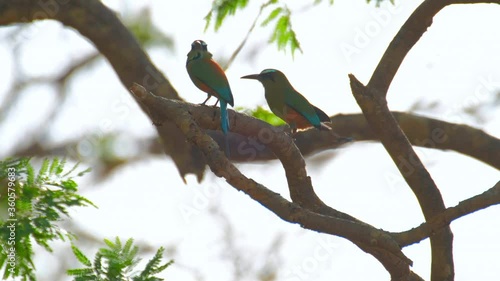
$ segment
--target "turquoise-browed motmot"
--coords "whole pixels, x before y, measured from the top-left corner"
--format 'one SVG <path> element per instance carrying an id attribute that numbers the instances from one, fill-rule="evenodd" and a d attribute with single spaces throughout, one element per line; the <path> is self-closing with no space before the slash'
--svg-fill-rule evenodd
<path id="1" fill-rule="evenodd" d="M 201 104 L 205 104 L 212 95 L 218 99 L 214 105 L 215 107 L 220 100 L 221 124 L 221 128 L 225 136 L 229 129 L 229 122 L 227 110 L 227 103 L 234 107 L 234 102 L 231 90 L 226 76 L 223 70 L 212 58 L 212 54 L 208 51 L 206 42 L 200 40 L 196 40 L 192 43 L 190 52 L 187 55 L 187 59 L 186 66 L 188 74 L 195 86 L 206 93 L 207 93 L 207 99 Z M 226 154 L 228 154 L 227 140 L 226 142 Z"/>
<path id="2" fill-rule="evenodd" d="M 321 130 L 330 130 L 332 129 L 320 122 L 331 122 L 331 119 L 320 109 L 309 103 L 307 99 L 294 89 L 286 77 L 281 71 L 274 69 L 265 69 L 259 74 L 246 75 L 240 78 L 249 79 L 254 79 L 259 81 L 263 84 L 265 91 L 265 97 L 272 112 L 287 123 L 288 123 L 292 130 L 292 134 L 296 133 L 297 129 L 304 129 L 313 126 Z"/>
<path id="3" fill-rule="evenodd" d="M 222 69 L 212 58 L 212 54 L 208 51 L 206 42 L 200 40 L 196 40 L 192 43 L 190 52 L 187 55 L 187 59 L 186 66 L 189 76 L 194 84 L 201 90 L 207 93 L 207 99 L 201 104 L 205 104 L 212 95 L 218 99 L 214 105 L 215 106 L 220 99 L 221 106 L 221 127 L 224 133 L 227 133 L 229 125 L 227 119 L 227 103 L 234 107 L 234 102 L 232 94 L 226 75 Z"/>

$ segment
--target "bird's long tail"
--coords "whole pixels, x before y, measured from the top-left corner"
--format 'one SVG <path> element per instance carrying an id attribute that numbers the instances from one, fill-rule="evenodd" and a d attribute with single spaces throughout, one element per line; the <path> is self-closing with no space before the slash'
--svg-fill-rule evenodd
<path id="1" fill-rule="evenodd" d="M 230 154 L 229 149 L 229 145 L 228 140 L 227 133 L 229 129 L 229 121 L 227 109 L 227 102 L 220 98 L 221 123 L 221 128 L 223 132 L 224 136 L 225 153 L 228 158 Z"/>

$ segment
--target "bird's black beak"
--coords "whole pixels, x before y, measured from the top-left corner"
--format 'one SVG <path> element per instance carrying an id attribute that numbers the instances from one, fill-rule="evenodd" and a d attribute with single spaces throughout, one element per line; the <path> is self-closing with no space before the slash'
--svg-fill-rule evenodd
<path id="1" fill-rule="evenodd" d="M 260 75 L 258 74 L 253 74 L 244 76 L 240 77 L 243 79 L 251 79 L 260 80 Z"/>

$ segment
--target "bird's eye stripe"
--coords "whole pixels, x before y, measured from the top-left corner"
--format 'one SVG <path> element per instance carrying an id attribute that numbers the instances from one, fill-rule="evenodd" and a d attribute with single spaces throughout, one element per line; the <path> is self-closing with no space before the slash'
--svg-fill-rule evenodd
<path id="1" fill-rule="evenodd" d="M 266 69 L 262 71 L 262 74 L 265 74 L 277 72 L 276 71 L 275 69 Z"/>

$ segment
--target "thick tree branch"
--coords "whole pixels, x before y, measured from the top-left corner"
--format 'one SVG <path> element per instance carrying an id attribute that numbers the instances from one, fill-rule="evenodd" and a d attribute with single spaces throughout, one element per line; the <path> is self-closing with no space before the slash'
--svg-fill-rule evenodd
<path id="1" fill-rule="evenodd" d="M 426 0 L 414 11 L 391 42 L 374 72 L 366 88 L 351 75 L 351 87 L 357 101 L 370 124 L 380 138 L 382 143 L 389 153 L 417 197 L 427 221 L 444 210 L 444 204 L 440 194 L 432 179 L 411 147 L 407 139 L 388 110 L 385 98 L 390 85 L 404 58 L 431 24 L 434 16 L 445 6 L 456 3 L 499 3 L 500 1 L 456 1 Z M 452 280 L 454 276 L 454 270 L 452 248 L 453 237 L 450 228 L 447 227 L 431 238 L 432 256 L 431 280 Z M 410 167 L 406 172 L 401 165 Z M 384 131 L 384 126 L 392 126 Z"/>
<path id="2" fill-rule="evenodd" d="M 456 124 L 430 118 L 409 114 L 397 112 L 391 112 L 411 143 L 416 146 L 446 150 L 452 150 L 477 159 L 500 170 L 500 141 L 499 139 L 487 134 L 483 131 L 463 124 Z"/>
<path id="3" fill-rule="evenodd" d="M 393 111 L 392 114 L 408 138 L 412 145 L 421 147 L 445 150 L 452 150 L 479 160 L 500 170 L 500 140 L 478 129 L 465 125 L 452 123 L 413 114 Z M 231 160 L 241 162 L 277 159 L 275 155 L 264 146 L 265 138 L 251 138 L 237 134 L 233 134 L 230 139 L 232 149 Z M 333 130 L 337 135 L 352 137 L 356 141 L 380 141 L 370 128 L 363 114 L 340 114 L 331 117 Z M 333 136 L 328 132 L 311 129 L 297 133 L 295 137 L 295 143 L 303 155 L 309 155 L 324 150 L 337 148 L 346 143 L 346 139 Z M 212 131 L 208 133 L 220 143 L 222 143 L 222 134 L 218 131 Z"/>
<path id="4" fill-rule="evenodd" d="M 0 0 L 0 25 L 29 22 L 41 19 L 53 19 L 75 29 L 90 40 L 94 44 L 101 54 L 105 56 L 117 74 L 121 82 L 126 88 L 135 82 L 139 82 L 156 95 L 176 99 L 180 99 L 176 91 L 165 77 L 152 63 L 147 55 L 126 27 L 120 22 L 115 13 L 102 4 L 99 0 L 81 0 L 44 2 L 36 0 Z M 199 151 L 186 142 L 184 137 L 173 123 L 166 122 L 162 127 L 158 128 L 160 134 L 167 134 L 171 136 L 163 141 L 164 149 L 173 159 L 182 177 L 189 173 L 194 173 L 201 181 L 205 167 L 205 163 L 198 160 L 202 157 Z"/>
<path id="5" fill-rule="evenodd" d="M 414 146 L 444 150 L 452 150 L 469 156 L 490 165 L 495 168 L 500 169 L 500 140 L 478 129 L 465 125 L 451 123 L 408 113 L 400 112 L 392 112 L 399 125 Z M 230 159 L 234 162 L 246 162 L 270 160 L 276 159 L 276 155 L 265 145 L 268 136 L 263 134 L 256 137 L 230 133 L 229 138 L 231 152 Z M 43 157 L 53 155 L 62 155 L 80 161 L 86 159 L 76 153 L 78 144 L 83 140 L 91 140 L 96 144 L 101 139 L 108 139 L 113 138 L 113 133 L 98 138 L 94 135 L 85 135 L 76 140 L 66 142 L 50 147 L 43 143 L 35 142 L 26 147 L 20 147 L 10 155 L 17 156 L 24 156 L 28 155 Z M 355 141 L 379 141 L 368 125 L 365 118 L 362 114 L 340 114 L 331 117 L 332 122 L 331 126 L 338 135 L 353 137 Z M 301 154 L 305 156 L 329 149 L 335 149 L 345 144 L 345 139 L 333 137 L 327 132 L 312 129 L 300 132 L 295 137 L 295 143 Z M 141 155 L 165 154 L 156 137 L 137 139 L 129 136 L 129 140 L 137 146 Z M 219 145 L 223 145 L 223 136 L 219 130 L 205 130 Z M 190 109 L 193 115 L 214 114 L 214 112 L 202 107 Z M 214 119 L 214 123 L 212 127 L 216 129 L 218 120 Z M 128 162 L 121 159 L 121 163 Z"/>
<path id="6" fill-rule="evenodd" d="M 426 221 L 445 210 L 444 203 L 440 193 L 429 174 L 412 148 L 407 138 L 394 119 L 387 106 L 386 96 L 390 85 L 405 56 L 431 24 L 434 16 L 445 6 L 456 3 L 482 3 L 486 1 L 456 1 L 426 0 L 416 9 L 402 27 L 388 47 L 366 87 L 359 82 L 354 76 L 350 75 L 352 92 L 368 121 L 404 177 L 416 196 L 422 209 Z M 454 268 L 452 247 L 453 237 L 449 226 L 444 228 L 431 238 L 432 257 L 431 274 L 431 281 L 454 279 Z"/>
<path id="7" fill-rule="evenodd" d="M 352 93 L 371 127 L 379 138 L 406 181 L 416 196 L 420 205 L 426 221 L 445 210 L 444 202 L 437 186 L 413 149 L 409 141 L 390 112 L 385 97 L 378 94 L 371 88 L 366 87 L 351 74 L 349 76 L 351 84 Z M 453 254 L 452 252 L 453 236 L 449 227 L 445 227 L 435 235 L 431 237 L 432 259 L 431 280 L 453 280 L 454 276 Z"/>
<path id="8" fill-rule="evenodd" d="M 483 193 L 467 199 L 461 202 L 456 206 L 448 208 L 443 212 L 441 213 L 417 227 L 401 233 L 391 233 L 402 247 L 410 245 L 419 242 L 424 239 L 431 236 L 442 228 L 448 225 L 453 221 L 461 217 L 492 206 L 495 205 L 500 204 L 500 182 L 497 182 L 494 187 L 491 188 Z"/>
<path id="9" fill-rule="evenodd" d="M 391 237 L 384 232 L 361 222 L 337 217 L 312 210 L 306 206 L 311 203 L 299 198 L 298 202 L 292 203 L 253 180 L 246 177 L 226 158 L 214 140 L 203 132 L 199 126 L 210 129 L 218 123 L 213 120 L 213 114 L 193 114 L 193 108 L 203 108 L 214 111 L 213 107 L 197 106 L 177 101 L 164 99 L 146 92 L 142 87 L 136 85 L 131 89 L 134 94 L 157 118 L 154 122 L 161 123 L 167 119 L 174 121 L 186 136 L 188 140 L 201 149 L 210 168 L 217 176 L 226 178 L 227 182 L 237 189 L 244 192 L 287 222 L 297 223 L 306 228 L 343 237 L 351 241 L 378 259 L 392 275 L 394 280 L 422 280 L 418 276 L 409 270 L 410 260 L 403 255 L 398 244 L 393 242 Z M 303 161 L 296 161 L 302 158 L 294 143 L 287 135 L 266 123 L 250 117 L 230 111 L 231 129 L 238 133 L 257 136 L 264 131 L 270 135 L 268 145 L 282 162 L 285 169 L 291 192 L 296 188 L 300 192 L 304 189 L 310 189 L 312 193 L 307 195 L 315 196 L 306 173 Z M 323 206 L 312 206 L 321 211 L 325 210 Z M 307 186 L 306 187 L 293 187 L 294 183 Z M 313 203 L 317 199 L 310 199 Z"/>

